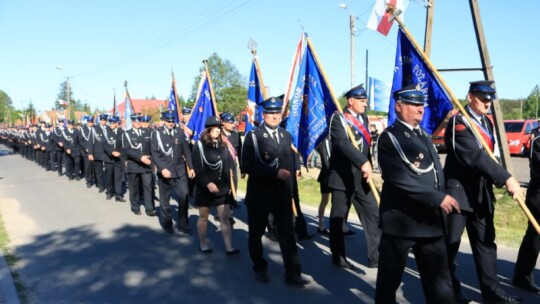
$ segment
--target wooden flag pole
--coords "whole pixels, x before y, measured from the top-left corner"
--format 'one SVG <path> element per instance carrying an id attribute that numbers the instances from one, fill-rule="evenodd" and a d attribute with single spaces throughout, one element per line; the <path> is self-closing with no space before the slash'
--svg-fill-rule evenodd
<path id="1" fill-rule="evenodd" d="M 178 120 L 179 125 L 181 125 L 180 116 L 181 118 L 182 109 L 181 109 L 177 93 L 175 77 L 172 69 L 171 67 L 172 83 L 174 94 L 175 102 L 177 111 L 177 115 L 179 122 Z"/>
<path id="2" fill-rule="evenodd" d="M 309 37 L 306 37 L 307 44 L 310 47 L 316 62 L 321 72 L 324 79 L 325 79 L 332 97 L 332 99 L 339 113 L 342 114 L 343 110 L 340 105 L 335 96 L 336 96 L 331 85 L 327 80 L 328 79 L 324 69 L 321 65 L 316 52 L 313 46 Z M 378 205 L 380 204 L 380 198 L 379 191 L 376 187 L 372 179 L 368 177 L 367 181 Z M 349 125 L 346 123 L 345 127 L 349 138 L 351 142 L 356 149 L 359 149 L 358 143 L 353 139 L 355 138 Z"/>
<path id="3" fill-rule="evenodd" d="M 471 127 L 472 132 L 481 143 L 487 154 L 496 162 L 498 162 L 494 155 L 483 138 L 480 134 L 477 128 L 474 127 L 471 119 L 467 112 L 459 102 L 455 95 L 454 95 L 440 75 L 438 71 L 434 66 L 428 57 L 419 46 L 398 16 L 401 12 L 400 11 L 396 12 L 394 7 L 389 6 L 386 11 L 393 15 L 393 17 L 398 23 L 400 27 L 416 49 L 428 67 L 443 87 L 446 92 L 450 95 L 452 103 L 458 108 Z M 525 204 L 521 195 L 519 195 L 515 200 L 518 204 L 536 230 L 539 235 L 540 233 L 540 226 Z"/>

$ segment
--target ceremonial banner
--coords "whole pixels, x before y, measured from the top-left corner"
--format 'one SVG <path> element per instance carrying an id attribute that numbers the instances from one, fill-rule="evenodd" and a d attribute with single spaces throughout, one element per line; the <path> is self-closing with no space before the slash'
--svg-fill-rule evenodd
<path id="1" fill-rule="evenodd" d="M 290 106 L 289 115 L 286 122 L 286 130 L 292 134 L 292 142 L 298 151 L 302 156 L 304 165 L 307 165 L 308 158 L 320 141 L 321 141 L 328 135 L 331 116 L 337 110 L 336 103 L 329 89 L 329 85 L 323 74 L 321 66 L 314 55 L 315 53 L 308 41 L 300 66 L 296 86 Z"/>
<path id="2" fill-rule="evenodd" d="M 217 116 L 217 114 L 215 110 L 216 108 L 213 101 L 211 92 L 209 79 L 206 72 L 203 72 L 199 86 L 199 88 L 195 105 L 193 107 L 189 121 L 187 123 L 187 127 L 192 133 L 192 140 L 196 142 L 199 138 L 201 133 L 205 128 L 205 123 L 207 118 L 214 115 Z"/>
<path id="3" fill-rule="evenodd" d="M 176 100 L 176 96 L 175 91 L 173 86 L 172 85 L 170 93 L 168 106 L 168 110 L 171 110 L 175 112 L 175 123 L 177 124 L 179 123 L 177 105 Z"/>
<path id="4" fill-rule="evenodd" d="M 124 111 L 124 130 L 128 130 L 131 129 L 132 126 L 131 121 L 131 117 L 130 117 L 133 113 L 133 109 L 130 96 L 126 89 L 125 99 L 124 106 L 125 106 Z"/>
<path id="5" fill-rule="evenodd" d="M 426 97 L 424 105 L 424 114 L 423 119 L 420 125 L 430 134 L 437 129 L 448 113 L 453 109 L 453 105 L 448 96 L 425 62 L 406 35 L 400 28 L 398 33 L 396 57 L 392 90 L 394 92 L 406 86 L 414 84 L 419 86 L 419 89 L 423 92 Z M 388 123 L 390 126 L 396 118 L 395 109 L 395 99 L 390 95 Z"/>
<path id="6" fill-rule="evenodd" d="M 260 71 L 258 70 L 257 59 L 254 57 L 253 59 L 248 87 L 247 106 L 247 116 L 245 128 L 245 134 L 259 125 L 263 120 L 262 115 L 262 104 L 264 100 L 263 90 L 263 86 L 259 76 Z"/>

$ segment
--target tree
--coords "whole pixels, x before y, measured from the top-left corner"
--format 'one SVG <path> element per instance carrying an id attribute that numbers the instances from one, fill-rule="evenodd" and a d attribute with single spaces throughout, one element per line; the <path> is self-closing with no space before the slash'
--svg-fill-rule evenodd
<path id="1" fill-rule="evenodd" d="M 11 124 L 11 120 L 13 112 L 12 100 L 11 99 L 4 91 L 0 90 L 0 123 L 6 123 Z"/>
<path id="2" fill-rule="evenodd" d="M 54 102 L 54 108 L 58 110 L 60 110 L 64 109 L 64 105 L 63 107 L 59 102 L 59 100 L 66 101 L 70 106 L 72 105 L 73 97 L 73 93 L 71 89 L 71 86 L 69 86 L 69 99 L 71 100 L 68 100 L 68 89 L 67 91 L 68 85 L 68 80 L 65 80 L 60 86 L 60 91 L 58 95 L 57 94 L 57 98 Z"/>
<path id="3" fill-rule="evenodd" d="M 247 93 L 246 81 L 245 77 L 240 74 L 235 66 L 230 61 L 221 59 L 217 53 L 213 53 L 208 59 L 208 66 L 215 95 L 218 111 L 229 111 L 236 115 L 238 113 L 246 107 Z M 194 103 L 196 98 L 198 88 L 201 78 L 200 74 L 195 77 L 190 98 L 190 102 Z M 201 65 L 200 72 L 205 71 L 205 66 Z"/>
<path id="4" fill-rule="evenodd" d="M 539 111 L 540 93 L 540 89 L 538 85 L 536 85 L 533 89 L 529 96 L 527 98 L 523 105 L 523 118 L 528 119 L 534 118 L 535 120 L 538 116 Z"/>

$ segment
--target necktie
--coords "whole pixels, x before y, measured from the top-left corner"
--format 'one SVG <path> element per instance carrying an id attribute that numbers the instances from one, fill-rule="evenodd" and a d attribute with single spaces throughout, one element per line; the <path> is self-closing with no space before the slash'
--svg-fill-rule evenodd
<path id="1" fill-rule="evenodd" d="M 422 136 L 419 128 L 414 128 L 413 131 L 418 137 L 422 138 Z"/>
<path id="2" fill-rule="evenodd" d="M 277 135 L 277 131 L 273 131 L 272 133 L 272 137 L 278 146 L 279 146 L 279 143 Z"/>
<path id="3" fill-rule="evenodd" d="M 481 121 L 482 125 L 487 132 L 491 134 L 491 132 L 487 122 L 485 116 L 482 116 Z"/>

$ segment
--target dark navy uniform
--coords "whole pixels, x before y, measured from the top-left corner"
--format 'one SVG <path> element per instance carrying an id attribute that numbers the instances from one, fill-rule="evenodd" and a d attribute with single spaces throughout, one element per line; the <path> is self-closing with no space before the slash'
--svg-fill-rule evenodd
<path id="1" fill-rule="evenodd" d="M 126 169 L 128 178 L 129 194 L 131 206 L 131 211 L 136 214 L 140 214 L 140 202 L 143 201 L 147 215 L 151 216 L 155 215 L 152 193 L 152 176 L 150 164 L 145 164 L 142 160 L 144 156 L 150 160 L 151 147 L 150 138 L 150 132 L 141 128 L 135 128 L 135 124 L 141 121 L 142 116 L 135 114 L 130 116 L 133 126 L 130 130 L 124 132 L 122 142 L 124 152 L 127 158 L 127 164 Z"/>
<path id="2" fill-rule="evenodd" d="M 64 129 L 63 122 L 64 124 L 64 119 L 60 119 L 59 118 L 57 127 L 53 130 L 55 144 L 55 157 L 58 175 L 61 176 L 63 175 L 63 168 L 62 170 L 64 163 L 64 154 L 63 139 L 62 132 Z"/>
<path id="3" fill-rule="evenodd" d="M 173 188 L 179 203 L 178 212 L 178 229 L 182 232 L 189 232 L 188 213 L 188 191 L 187 184 L 188 178 L 186 165 L 192 171 L 191 151 L 189 150 L 184 131 L 180 128 L 174 128 L 169 129 L 165 126 L 151 132 L 151 154 L 153 162 L 155 163 L 159 180 L 160 218 L 160 223 L 166 232 L 173 233 L 171 209 L 170 201 Z M 162 113 L 162 119 L 170 123 L 174 123 L 175 115 L 175 111 L 167 111 Z M 170 178 L 163 177 L 163 169 L 167 169 L 171 174 Z"/>
<path id="4" fill-rule="evenodd" d="M 514 270 L 513 283 L 516 286 L 535 293 L 539 293 L 540 289 L 535 283 L 534 276 L 534 272 L 540 249 L 540 237 L 533 225 L 529 221 L 527 229 L 520 246 Z M 536 220 L 540 222 L 540 134 L 536 132 L 536 135 L 531 142 L 530 155 L 530 177 L 531 177 L 527 191 L 525 203 Z"/>
<path id="5" fill-rule="evenodd" d="M 448 234 L 447 241 L 448 255 L 453 282 L 454 291 L 457 296 L 461 296 L 460 284 L 455 275 L 455 261 L 464 229 L 467 229 L 468 235 L 474 258 L 482 295 L 486 302 L 492 301 L 499 303 L 518 303 L 519 299 L 507 295 L 500 286 L 496 268 L 497 258 L 497 247 L 495 243 L 494 210 L 494 200 L 493 185 L 501 187 L 512 177 L 505 169 L 489 156 L 473 133 L 471 127 L 476 128 L 488 136 L 492 136 L 494 128 L 490 120 L 483 115 L 474 112 L 469 105 L 467 111 L 473 122 L 469 123 L 462 115 L 457 115 L 451 118 L 447 126 L 445 134 L 445 143 L 447 150 L 447 156 L 444 169 L 446 182 L 446 192 L 457 199 L 462 210 L 462 214 L 450 214 L 448 218 Z M 476 102 L 474 98 L 482 98 L 482 102 L 488 102 L 496 98 L 493 82 L 487 81 L 471 82 L 468 96 L 471 102 Z M 495 147 L 495 141 L 491 143 Z"/>
<path id="6" fill-rule="evenodd" d="M 100 193 L 105 191 L 106 186 L 104 182 L 104 161 L 107 157 L 104 152 L 103 146 L 106 140 L 104 137 L 104 133 L 107 127 L 105 124 L 108 119 L 108 114 L 101 114 L 99 117 L 100 123 L 94 126 L 92 130 L 92 136 L 89 142 L 88 147 L 88 153 L 93 157 L 96 181 L 96 185 L 99 189 Z"/>
<path id="7" fill-rule="evenodd" d="M 256 129 L 251 131 L 246 135 L 242 153 L 241 167 L 242 171 L 248 174 L 247 189 L 245 199 L 248 215 L 248 223 L 249 229 L 248 240 L 250 256 L 253 262 L 253 269 L 258 280 L 264 282 L 268 281 L 266 274 L 267 262 L 263 257 L 263 248 L 261 239 L 265 230 L 269 213 L 273 214 L 279 242 L 286 272 L 285 276 L 288 283 L 299 286 L 303 286 L 307 283 L 301 279 L 301 267 L 298 256 L 292 218 L 292 191 L 291 187 L 295 172 L 294 161 L 294 154 L 291 150 L 291 135 L 285 130 L 280 128 L 272 129 L 263 124 Z M 277 98 L 272 98 L 264 102 L 264 113 L 280 113 L 282 104 Z M 289 180 L 285 181 L 277 177 L 281 169 L 287 170 L 290 174 Z M 272 137 L 278 136 L 278 143 Z M 277 133 L 273 136 L 269 131 Z"/>
<path id="8" fill-rule="evenodd" d="M 80 140 L 79 138 L 81 149 L 82 166 L 83 168 L 85 181 L 88 188 L 92 187 L 93 184 L 95 184 L 95 175 L 94 160 L 89 160 L 88 156 L 89 154 L 89 147 L 92 143 L 93 138 L 93 122 L 94 120 L 92 116 L 85 117 L 87 123 L 80 128 Z M 90 123 L 92 126 L 89 126 Z"/>
<path id="9" fill-rule="evenodd" d="M 332 191 L 332 205 L 330 219 L 330 246 L 332 253 L 332 262 L 336 265 L 342 267 L 351 267 L 346 260 L 345 246 L 343 230 L 343 222 L 349 211 L 352 202 L 363 225 L 367 248 L 368 264 L 374 268 L 378 260 L 378 250 L 381 233 L 379 227 L 379 211 L 375 198 L 360 169 L 364 164 L 370 162 L 370 147 L 366 138 L 357 130 L 353 127 L 354 140 L 359 144 L 359 150 L 354 147 L 346 131 L 347 122 L 342 114 L 335 112 L 331 118 L 330 133 L 330 138 L 332 145 L 332 153 L 330 159 L 330 167 L 327 185 Z M 368 98 L 364 89 L 361 85 L 352 89 L 344 95 L 348 98 L 363 99 Z M 352 118 L 367 131 L 368 127 L 367 115 L 363 113 L 362 118 Z M 347 107 L 343 112 L 355 116 Z"/>
<path id="10" fill-rule="evenodd" d="M 110 127 L 110 126 L 105 129 L 103 147 L 105 156 L 104 159 L 104 182 L 106 190 L 106 198 L 110 199 L 114 196 L 116 201 L 121 202 L 126 202 L 123 198 L 123 183 L 125 176 L 125 166 L 122 155 L 122 138 L 123 130 L 118 127 Z M 109 124 L 119 124 L 119 117 L 113 115 L 109 120 Z"/>
<path id="11" fill-rule="evenodd" d="M 451 282 L 444 236 L 444 213 L 440 207 L 446 196 L 444 189 L 444 176 L 439 157 L 427 134 L 424 130 L 417 126 L 408 125 L 398 119 L 383 132 L 378 140 L 378 160 L 384 181 L 381 194 L 380 211 L 380 225 L 383 232 L 379 249 L 380 253 L 376 287 L 375 303 L 396 303 L 396 292 L 400 285 L 410 249 L 414 253 L 427 303 L 455 303 Z M 422 106 L 424 102 L 424 95 L 415 88 L 406 87 L 394 93 L 396 100 L 406 107 L 417 105 Z"/>
<path id="12" fill-rule="evenodd" d="M 80 151 L 79 134 L 79 130 L 73 128 L 74 120 L 67 120 L 68 127 L 62 130 L 62 141 L 64 145 L 64 150 L 65 154 L 64 156 L 66 163 L 66 175 L 70 180 L 79 179 L 80 163 Z"/>
<path id="13" fill-rule="evenodd" d="M 54 169 L 54 142 L 52 138 L 52 134 L 50 130 L 51 127 L 50 124 L 46 124 L 44 132 L 41 132 L 40 137 L 42 155 L 46 171 L 50 171 Z"/>

